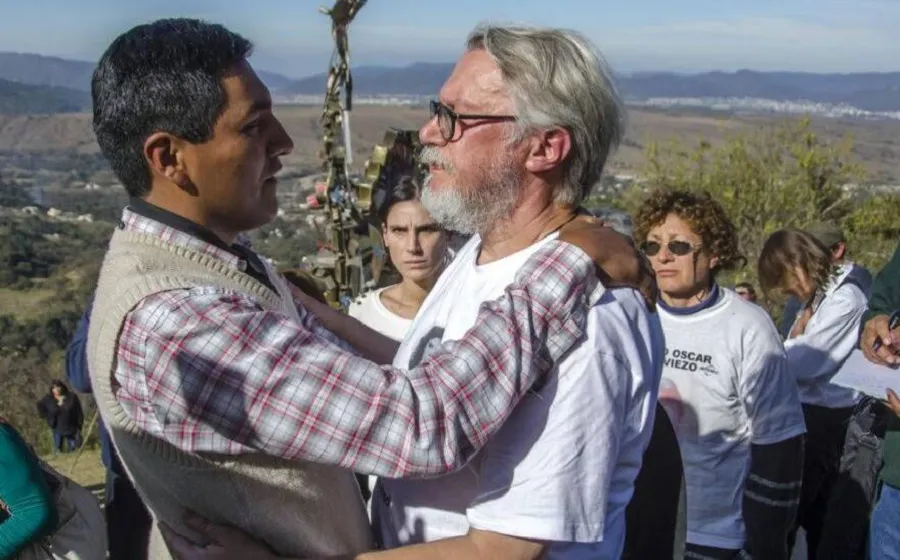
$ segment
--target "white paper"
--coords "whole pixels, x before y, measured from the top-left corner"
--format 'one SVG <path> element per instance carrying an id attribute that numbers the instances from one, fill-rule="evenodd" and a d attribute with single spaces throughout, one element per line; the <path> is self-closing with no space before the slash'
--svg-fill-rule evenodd
<path id="1" fill-rule="evenodd" d="M 881 399 L 886 399 L 886 389 L 891 388 L 900 395 L 900 368 L 894 368 L 873 363 L 867 359 L 861 351 L 857 349 L 850 355 L 836 375 L 832 378 L 832 382 L 837 385 L 857 390 L 870 396 Z"/>

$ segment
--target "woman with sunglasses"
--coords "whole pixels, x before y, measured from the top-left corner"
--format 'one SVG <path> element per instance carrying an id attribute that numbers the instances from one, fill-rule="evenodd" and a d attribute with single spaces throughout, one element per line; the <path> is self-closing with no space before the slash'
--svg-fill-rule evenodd
<path id="1" fill-rule="evenodd" d="M 758 262 L 759 280 L 764 293 L 795 297 L 802 305 L 785 344 L 789 372 L 797 383 L 808 431 L 804 465 L 803 486 L 797 522 L 805 531 L 809 557 L 863 558 L 867 504 L 859 508 L 856 498 L 864 495 L 857 482 L 854 490 L 836 492 L 847 429 L 860 398 L 859 392 L 830 383 L 831 379 L 858 344 L 861 319 L 867 308 L 868 279 L 858 266 L 848 262 L 836 264 L 829 249 L 810 233 L 794 229 L 784 229 L 774 233 L 765 241 Z M 851 551 L 839 554 L 837 548 Z"/>
<path id="2" fill-rule="evenodd" d="M 687 558 L 733 559 L 748 553 L 754 558 L 788 559 L 787 536 L 793 524 L 800 484 L 804 426 L 796 385 L 786 370 L 786 358 L 779 335 L 766 312 L 716 284 L 716 274 L 743 264 L 744 259 L 738 250 L 737 232 L 721 206 L 705 194 L 660 189 L 647 197 L 637 214 L 634 234 L 656 272 L 660 293 L 659 312 L 666 339 L 666 354 L 659 397 L 676 430 L 684 464 L 687 499 Z"/>

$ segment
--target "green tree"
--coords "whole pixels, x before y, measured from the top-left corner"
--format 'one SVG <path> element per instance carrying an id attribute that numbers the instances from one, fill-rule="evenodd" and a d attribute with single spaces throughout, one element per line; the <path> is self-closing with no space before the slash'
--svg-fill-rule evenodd
<path id="1" fill-rule="evenodd" d="M 900 211 L 900 199 L 895 195 L 882 194 L 868 197 L 861 204 L 854 198 L 852 186 L 864 183 L 865 172 L 854 156 L 852 138 L 836 142 L 825 139 L 814 130 L 808 117 L 740 131 L 727 137 L 724 142 L 716 146 L 704 140 L 690 147 L 674 141 L 661 145 L 656 143 L 648 145 L 641 183 L 624 194 L 623 205 L 630 211 L 636 211 L 647 189 L 659 187 L 707 191 L 722 203 L 739 232 L 742 249 L 749 265 L 724 281 L 747 280 L 756 283 L 755 265 L 763 242 L 773 232 L 784 227 L 803 228 L 818 220 L 840 221 L 847 231 L 851 247 L 865 265 L 878 267 L 889 256 L 890 240 L 896 243 Z"/>

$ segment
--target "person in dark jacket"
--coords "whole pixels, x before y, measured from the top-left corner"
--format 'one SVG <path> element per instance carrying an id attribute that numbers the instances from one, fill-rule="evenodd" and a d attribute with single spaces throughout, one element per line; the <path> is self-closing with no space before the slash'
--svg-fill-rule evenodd
<path id="1" fill-rule="evenodd" d="M 27 444 L 13 427 L 0 417 L 0 501 L 0 558 L 12 558 L 31 543 L 50 534 L 58 524 L 58 515 L 51 490 L 44 476 L 38 460 Z"/>
<path id="2" fill-rule="evenodd" d="M 52 430 L 54 443 L 54 453 L 74 451 L 80 447 L 82 442 L 82 431 L 84 420 L 83 410 L 78 396 L 69 390 L 64 382 L 57 380 L 52 383 L 49 393 L 42 398 L 37 404 L 38 412 Z"/>
<path id="3" fill-rule="evenodd" d="M 150 515 L 123 468 L 112 444 L 107 430 L 100 419 L 98 423 L 102 462 L 106 468 L 105 510 L 107 522 L 107 532 L 109 551 L 109 560 L 143 560 L 147 558 L 148 543 L 152 522 Z M 93 300 L 93 296 L 88 302 L 86 309 L 77 326 L 76 331 L 67 349 L 66 360 L 66 371 L 68 380 L 76 390 L 89 394 L 92 390 L 87 364 L 86 350 L 91 311 Z"/>
<path id="4" fill-rule="evenodd" d="M 884 560 L 897 558 L 897 552 L 900 548 L 900 399 L 894 391 L 887 390 L 887 401 L 894 414 L 889 418 L 884 443 L 883 467 L 881 472 L 882 490 L 871 517 L 869 547 L 870 560 Z M 873 283 L 866 313 L 863 317 L 863 327 L 860 339 L 860 348 L 869 361 L 897 369 L 900 364 L 900 327 L 889 328 L 892 324 L 896 325 L 900 316 L 900 243 L 890 261 L 880 272 Z"/>

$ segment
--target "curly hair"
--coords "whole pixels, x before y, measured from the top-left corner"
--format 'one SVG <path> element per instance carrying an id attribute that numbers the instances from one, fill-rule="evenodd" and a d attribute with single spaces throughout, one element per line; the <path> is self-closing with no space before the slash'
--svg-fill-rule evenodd
<path id="1" fill-rule="evenodd" d="M 786 291 L 789 287 L 797 267 L 804 271 L 816 292 L 826 286 L 833 271 L 832 256 L 830 250 L 810 233 L 792 228 L 787 228 L 774 232 L 764 243 L 758 261 L 758 275 L 762 290 L 767 294 L 777 290 Z"/>
<path id="2" fill-rule="evenodd" d="M 714 275 L 722 270 L 732 270 L 745 266 L 748 260 L 739 251 L 737 230 L 722 206 L 712 198 L 708 192 L 696 193 L 684 190 L 659 189 L 650 193 L 643 202 L 637 213 L 634 230 L 638 244 L 645 243 L 651 229 L 665 222 L 668 216 L 673 214 L 688 223 L 691 228 L 700 238 L 706 252 L 718 258 L 717 266 L 710 272 Z"/>

